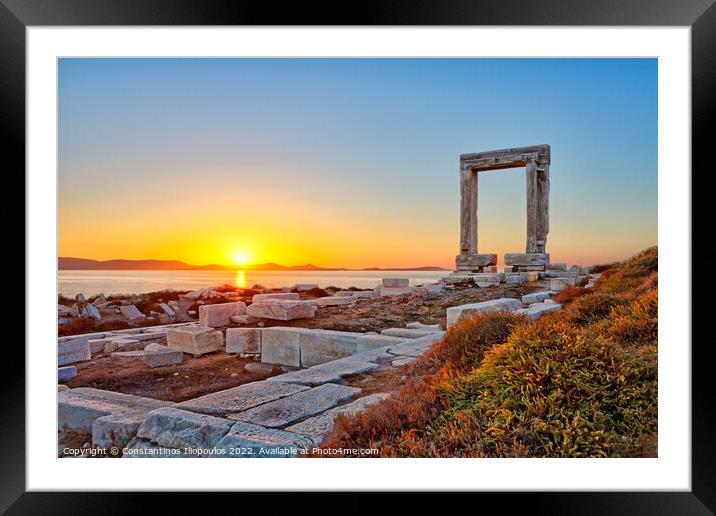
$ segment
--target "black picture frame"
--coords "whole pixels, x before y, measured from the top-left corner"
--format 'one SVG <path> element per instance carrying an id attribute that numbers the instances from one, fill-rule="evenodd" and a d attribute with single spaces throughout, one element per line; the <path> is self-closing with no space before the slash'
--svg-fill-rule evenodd
<path id="1" fill-rule="evenodd" d="M 0 0 L 0 122 L 5 161 L 14 165 L 5 171 L 4 178 L 25 170 L 25 29 L 30 26 L 153 25 L 476 25 L 691 26 L 692 62 L 692 171 L 713 172 L 707 137 L 713 132 L 716 107 L 716 0 L 522 0 L 469 0 L 415 1 L 387 0 L 342 6 L 337 3 L 288 3 L 279 7 L 267 2 L 211 0 Z M 713 514 L 716 510 L 716 429 L 711 403 L 714 389 L 708 352 L 712 338 L 692 346 L 692 488 L 691 492 L 512 493 L 482 494 L 480 504 L 495 498 L 503 509 L 508 497 L 510 510 L 522 506 L 536 514 Z M 152 494 L 25 492 L 25 374 L 23 349 L 4 346 L 3 361 L 14 365 L 0 374 L 2 416 L 0 446 L 0 509 L 10 514 L 43 513 L 59 514 L 136 512 Z M 342 497 L 342 506 L 347 510 L 374 505 L 356 492 Z M 183 506 L 185 497 L 177 493 L 163 502 L 165 510 Z M 708 269 L 705 258 L 697 254 L 691 264 Z M 706 308 L 694 303 L 695 323 Z M 293 493 L 291 505 L 300 504 Z M 413 496 L 413 502 L 421 503 L 422 497 Z"/>

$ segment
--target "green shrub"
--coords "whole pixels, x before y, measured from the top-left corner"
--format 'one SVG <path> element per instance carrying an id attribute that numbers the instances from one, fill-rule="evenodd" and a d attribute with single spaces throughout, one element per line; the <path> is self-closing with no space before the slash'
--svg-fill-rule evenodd
<path id="1" fill-rule="evenodd" d="M 572 300 L 563 310 L 530 323 L 521 318 L 500 312 L 461 320 L 432 349 L 410 367 L 403 387 L 388 399 L 355 416 L 340 416 L 324 447 L 377 447 L 383 457 L 654 457 L 657 452 L 657 383 L 658 257 L 656 248 L 651 248 L 624 262 L 609 267 L 594 288 Z"/>

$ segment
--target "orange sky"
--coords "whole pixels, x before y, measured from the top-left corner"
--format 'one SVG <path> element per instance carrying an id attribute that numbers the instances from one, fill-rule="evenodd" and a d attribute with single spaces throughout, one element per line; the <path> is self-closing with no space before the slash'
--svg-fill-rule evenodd
<path id="1" fill-rule="evenodd" d="M 58 255 L 98 259 L 178 259 L 197 266 L 212 263 L 232 266 L 238 253 L 252 262 L 351 268 L 437 266 L 452 268 L 459 245 L 459 154 L 546 143 L 552 147 L 549 250 L 552 262 L 591 264 L 619 260 L 657 243 L 657 63 L 655 59 L 73 59 L 59 60 L 59 180 Z M 492 253 L 525 252 L 525 190 L 524 169 L 480 173 L 478 251 Z"/>
<path id="2" fill-rule="evenodd" d="M 294 193 L 255 189 L 253 195 L 236 195 L 234 189 L 217 184 L 182 182 L 157 187 L 147 186 L 144 192 L 73 201 L 74 195 L 70 193 L 60 199 L 58 255 L 98 259 L 178 259 L 194 265 L 213 263 L 233 265 L 238 254 L 246 255 L 251 263 L 275 262 L 285 265 L 311 264 L 327 267 L 406 267 L 434 265 L 452 268 L 459 241 L 457 173 L 452 184 L 446 186 L 452 201 L 430 203 L 430 199 L 415 194 L 415 202 L 400 203 L 377 195 L 349 203 L 342 198 L 332 199 L 317 184 L 315 189 Z M 547 246 L 553 261 L 589 264 L 618 260 L 656 243 L 655 235 L 641 229 L 639 220 L 623 226 L 606 224 L 598 218 L 560 215 L 566 208 L 553 201 L 551 228 Z M 481 179 L 483 204 L 479 218 L 479 251 L 502 254 L 508 252 L 524 252 L 525 219 L 523 172 L 514 170 Z M 494 205 L 486 200 L 503 196 L 512 202 Z"/>

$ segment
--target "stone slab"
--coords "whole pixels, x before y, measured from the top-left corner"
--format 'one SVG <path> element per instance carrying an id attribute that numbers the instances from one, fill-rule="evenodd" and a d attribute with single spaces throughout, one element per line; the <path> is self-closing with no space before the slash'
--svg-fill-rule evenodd
<path id="1" fill-rule="evenodd" d="M 475 273 L 461 272 L 454 272 L 449 275 L 440 279 L 442 282 L 448 285 L 453 285 L 461 283 L 472 282 Z"/>
<path id="2" fill-rule="evenodd" d="M 252 299 L 252 303 L 256 303 L 271 299 L 296 300 L 300 300 L 300 295 L 297 293 L 268 293 L 266 294 L 257 294 L 253 295 Z"/>
<path id="3" fill-rule="evenodd" d="M 352 355 L 350 358 L 354 360 L 365 362 L 373 362 L 379 364 L 381 364 L 392 361 L 395 357 L 389 353 L 390 346 L 385 346 L 383 347 L 373 349 Z"/>
<path id="4" fill-rule="evenodd" d="M 244 315 L 246 312 L 246 303 L 239 301 L 234 302 L 205 305 L 199 306 L 199 321 L 200 325 L 215 328 L 231 325 L 231 317 L 235 315 Z"/>
<path id="5" fill-rule="evenodd" d="M 425 284 L 427 285 L 422 285 L 421 288 L 427 289 L 427 293 L 433 295 L 438 294 L 442 294 L 444 291 L 444 285 L 440 284 Z"/>
<path id="6" fill-rule="evenodd" d="M 104 347 L 108 339 L 101 338 L 103 339 L 91 339 L 87 341 L 89 345 L 91 354 L 95 354 L 100 352 L 104 350 Z"/>
<path id="7" fill-rule="evenodd" d="M 253 354 L 260 354 L 262 349 L 261 328 L 228 328 L 225 335 L 226 349 L 226 353 Z"/>
<path id="8" fill-rule="evenodd" d="M 230 453 L 229 458 L 279 458 L 298 457 L 301 450 L 306 450 L 316 444 L 308 437 L 287 431 L 270 428 L 239 421 L 234 424 L 229 431 L 217 444 L 217 448 L 226 450 Z"/>
<path id="9" fill-rule="evenodd" d="M 312 417 L 286 428 L 287 431 L 297 434 L 301 434 L 310 438 L 314 443 L 319 444 L 323 442 L 332 429 L 336 418 L 340 415 L 350 416 L 361 412 L 371 405 L 378 403 L 390 396 L 386 393 L 376 393 L 358 399 L 348 404 L 333 408 L 317 416 Z"/>
<path id="10" fill-rule="evenodd" d="M 88 303 L 84 307 L 88 316 L 96 320 L 101 320 L 102 317 L 100 312 L 98 308 L 97 307 L 93 305 Z"/>
<path id="11" fill-rule="evenodd" d="M 548 271 L 566 271 L 567 269 L 567 264 L 563 262 L 557 262 L 555 263 L 551 263 L 547 264 L 546 269 Z"/>
<path id="12" fill-rule="evenodd" d="M 135 305 L 124 305 L 119 307 L 120 312 L 128 321 L 132 321 L 145 318 L 145 315 L 140 312 Z"/>
<path id="13" fill-rule="evenodd" d="M 165 303 L 160 303 L 159 306 L 165 314 L 171 317 L 175 317 L 176 313 L 170 306 Z"/>
<path id="14" fill-rule="evenodd" d="M 361 353 L 386 346 L 397 345 L 408 339 L 397 337 L 382 335 L 367 334 L 357 338 L 357 344 L 356 353 Z"/>
<path id="15" fill-rule="evenodd" d="M 114 446 L 121 449 L 125 447 L 136 434 L 137 430 L 145 418 L 147 413 L 142 412 L 140 413 L 124 413 L 112 414 L 100 417 L 94 420 L 92 424 L 92 441 L 93 445 L 103 448 Z"/>
<path id="16" fill-rule="evenodd" d="M 357 339 L 363 334 L 357 333 L 326 330 L 309 330 L 299 334 L 300 358 L 300 365 L 303 367 L 310 367 L 328 362 L 352 355 L 358 352 L 358 344 Z"/>
<path id="17" fill-rule="evenodd" d="M 58 368 L 58 379 L 57 381 L 61 383 L 69 381 L 77 375 L 77 368 L 74 366 L 64 366 Z"/>
<path id="18" fill-rule="evenodd" d="M 483 254 L 469 253 L 467 254 L 460 254 L 456 256 L 456 266 L 458 270 L 473 270 L 488 266 L 493 266 L 497 264 L 497 255 L 492 253 L 488 254 Z"/>
<path id="19" fill-rule="evenodd" d="M 512 284 L 523 284 L 527 282 L 527 277 L 522 274 L 509 274 L 511 275 L 506 275 L 505 279 L 505 283 L 509 285 Z"/>
<path id="20" fill-rule="evenodd" d="M 260 322 L 261 318 L 249 316 L 250 315 L 235 315 L 231 317 L 231 321 L 237 324 L 254 324 Z"/>
<path id="21" fill-rule="evenodd" d="M 549 253 L 506 253 L 504 257 L 504 262 L 506 266 L 546 266 L 549 262 Z"/>
<path id="22" fill-rule="evenodd" d="M 183 297 L 189 299 L 198 299 L 203 297 L 207 297 L 213 289 L 212 287 L 207 287 L 192 291 L 184 295 Z"/>
<path id="23" fill-rule="evenodd" d="M 336 384 L 328 383 L 298 393 L 291 396 L 267 403 L 240 413 L 229 416 L 230 418 L 272 428 L 282 428 L 330 409 L 342 402 L 360 394 L 361 389 Z"/>
<path id="24" fill-rule="evenodd" d="M 115 338 L 106 339 L 104 350 L 105 353 L 111 353 L 117 351 L 134 351 L 143 350 L 144 344 L 137 339 L 128 337 L 113 337 Z"/>
<path id="25" fill-rule="evenodd" d="M 80 335 L 73 335 L 61 337 L 58 338 L 58 343 L 76 342 L 87 341 L 93 339 L 100 339 L 105 338 L 108 334 L 105 332 L 97 332 Z"/>
<path id="26" fill-rule="evenodd" d="M 308 318 L 312 318 L 315 316 L 316 306 L 308 302 L 276 299 L 274 300 L 267 300 L 263 302 L 250 304 L 247 309 L 247 315 L 255 317 L 277 320 L 292 320 Z"/>
<path id="27" fill-rule="evenodd" d="M 447 324 L 448 328 L 457 322 L 462 316 L 500 310 L 512 311 L 517 310 L 522 308 L 522 304 L 520 300 L 509 298 L 502 298 L 493 300 L 456 306 L 447 309 Z"/>
<path id="28" fill-rule="evenodd" d="M 364 290 L 366 291 L 349 291 L 352 293 L 352 297 L 355 299 L 367 299 L 371 298 L 373 293 L 369 290 Z"/>
<path id="29" fill-rule="evenodd" d="M 174 349 L 197 356 L 220 350 L 224 347 L 223 336 L 221 332 L 212 328 L 201 326 L 183 326 L 185 327 L 168 328 L 166 334 L 168 347 Z"/>
<path id="30" fill-rule="evenodd" d="M 444 332 L 442 332 L 415 339 L 410 339 L 398 345 L 390 347 L 389 352 L 394 355 L 402 356 L 417 357 L 423 354 L 437 342 L 442 339 Z"/>
<path id="31" fill-rule="evenodd" d="M 303 328 L 281 327 L 261 328 L 261 362 L 301 367 L 301 360 L 300 343 L 299 338 L 301 334 L 311 331 Z"/>
<path id="32" fill-rule="evenodd" d="M 571 270 L 569 271 L 545 271 L 545 278 L 577 278 L 579 274 L 577 271 Z"/>
<path id="33" fill-rule="evenodd" d="M 532 304 L 527 308 L 518 311 L 515 313 L 520 313 L 526 316 L 530 320 L 537 320 L 543 315 L 553 312 L 559 311 L 562 307 L 562 305 L 558 303 L 548 303 L 536 303 Z"/>
<path id="34" fill-rule="evenodd" d="M 478 287 L 484 288 L 492 286 L 499 286 L 503 279 L 502 275 L 498 273 L 477 273 L 472 275 L 472 279 Z"/>
<path id="35" fill-rule="evenodd" d="M 112 414 L 146 414 L 155 409 L 172 405 L 172 403 L 128 394 L 90 388 L 81 387 L 58 392 L 58 428 L 86 432 L 91 432 L 93 423 L 97 418 Z"/>
<path id="36" fill-rule="evenodd" d="M 424 324 L 420 322 L 411 322 L 407 324 L 406 323 L 406 328 L 410 329 L 414 329 L 435 330 L 439 332 L 440 328 L 439 324 L 429 325 Z"/>
<path id="37" fill-rule="evenodd" d="M 268 378 L 266 382 L 276 382 L 297 383 L 303 385 L 314 386 L 324 384 L 331 382 L 336 383 L 341 383 L 343 377 L 367 372 L 380 367 L 376 363 L 357 360 L 352 357 L 336 360 L 304 369 Z"/>
<path id="38" fill-rule="evenodd" d="M 148 341 L 160 339 L 166 337 L 166 331 L 164 330 L 160 331 L 156 331 L 152 329 L 148 329 L 148 331 L 143 331 L 140 333 L 131 334 L 129 338 L 135 339 L 141 341 Z"/>
<path id="39" fill-rule="evenodd" d="M 58 342 L 58 366 L 62 366 L 83 361 L 90 360 L 91 356 L 90 348 L 88 343 L 89 339 L 83 339 L 74 341 Z"/>
<path id="40" fill-rule="evenodd" d="M 161 351 L 165 351 L 169 349 L 166 345 L 162 345 L 154 342 L 151 342 L 144 347 L 144 351 L 153 352 Z"/>
<path id="41" fill-rule="evenodd" d="M 206 395 L 179 403 L 177 407 L 188 411 L 223 417 L 236 413 L 307 390 L 306 386 L 293 383 L 258 381 Z"/>
<path id="42" fill-rule="evenodd" d="M 140 358 L 147 354 L 148 352 L 144 350 L 135 350 L 131 351 L 123 351 L 110 353 L 112 358 Z"/>
<path id="43" fill-rule="evenodd" d="M 550 290 L 558 292 L 567 288 L 574 287 L 576 284 L 576 278 L 551 278 L 550 281 Z"/>
<path id="44" fill-rule="evenodd" d="M 164 351 L 146 352 L 142 360 L 151 368 L 175 365 L 182 363 L 183 357 L 183 353 L 178 350 L 168 349 Z"/>
<path id="45" fill-rule="evenodd" d="M 395 296 L 412 294 L 413 290 L 409 287 L 389 287 L 382 286 L 378 287 L 378 296 L 380 297 Z"/>
<path id="46" fill-rule="evenodd" d="M 268 376 L 274 373 L 276 367 L 275 365 L 261 362 L 249 361 L 244 366 L 244 371 L 255 374 L 259 374 L 264 376 Z"/>
<path id="47" fill-rule="evenodd" d="M 411 339 L 414 339 L 426 336 L 440 331 L 439 328 L 389 328 L 381 331 L 381 335 Z"/>
<path id="48" fill-rule="evenodd" d="M 233 425 L 232 421 L 225 419 L 179 409 L 175 407 L 165 407 L 150 412 L 139 427 L 136 433 L 138 437 L 147 439 L 161 446 L 172 448 L 194 448 L 209 449 L 215 447 L 219 442 L 229 431 Z"/>
<path id="49" fill-rule="evenodd" d="M 535 292 L 528 294 L 523 295 L 521 300 L 523 304 L 528 305 L 535 303 L 540 303 L 552 297 L 553 293 L 549 291 L 543 291 L 539 292 Z"/>

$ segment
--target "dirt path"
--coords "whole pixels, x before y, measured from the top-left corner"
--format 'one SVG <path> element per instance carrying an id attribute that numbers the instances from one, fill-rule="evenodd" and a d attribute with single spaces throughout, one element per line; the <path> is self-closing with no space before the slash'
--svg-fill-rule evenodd
<path id="1" fill-rule="evenodd" d="M 95 357 L 89 362 L 77 364 L 78 375 L 66 384 L 71 388 L 80 387 L 89 387 L 175 402 L 183 401 L 207 394 L 266 378 L 265 375 L 244 372 L 244 365 L 251 360 L 218 352 L 195 358 L 185 353 L 182 364 L 155 368 L 149 368 L 141 358 L 119 358 L 111 355 Z M 282 372 L 277 368 L 276 374 Z"/>

